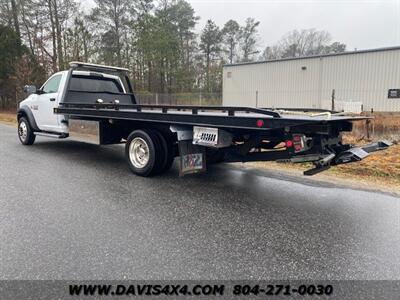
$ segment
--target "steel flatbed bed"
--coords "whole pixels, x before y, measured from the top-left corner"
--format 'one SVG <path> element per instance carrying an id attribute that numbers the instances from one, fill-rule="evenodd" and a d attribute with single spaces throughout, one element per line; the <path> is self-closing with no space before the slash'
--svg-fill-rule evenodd
<path id="1" fill-rule="evenodd" d="M 221 128 L 240 129 L 265 130 L 308 125 L 326 125 L 330 123 L 342 124 L 346 122 L 360 121 L 368 119 L 370 117 L 358 116 L 349 116 L 341 115 L 336 112 L 314 110 L 314 114 L 289 114 L 280 112 L 275 110 L 261 109 L 245 107 L 191 106 L 141 105 L 95 104 L 70 103 L 61 103 L 59 107 L 55 109 L 55 113 L 67 115 L 74 117 L 83 117 L 88 118 L 126 120 L 146 122 L 154 122 L 170 124 L 216 127 Z"/>

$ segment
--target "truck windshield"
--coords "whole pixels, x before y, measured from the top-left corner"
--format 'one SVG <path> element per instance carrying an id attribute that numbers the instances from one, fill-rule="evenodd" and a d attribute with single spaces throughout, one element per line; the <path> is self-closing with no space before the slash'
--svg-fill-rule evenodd
<path id="1" fill-rule="evenodd" d="M 124 93 L 120 83 L 116 80 L 111 78 L 101 77 L 73 75 L 71 79 L 69 89 L 74 91 L 87 92 L 102 93 L 106 92 L 111 93 Z"/>

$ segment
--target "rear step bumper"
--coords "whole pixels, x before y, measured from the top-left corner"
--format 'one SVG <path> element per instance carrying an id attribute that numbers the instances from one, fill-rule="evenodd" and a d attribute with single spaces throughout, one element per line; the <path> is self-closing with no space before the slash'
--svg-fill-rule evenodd
<path id="1" fill-rule="evenodd" d="M 316 167 L 312 169 L 305 171 L 303 175 L 311 176 L 326 170 L 330 168 L 332 165 L 336 165 L 354 162 L 360 161 L 365 158 L 369 156 L 370 153 L 387 149 L 389 147 L 393 144 L 392 143 L 384 140 L 385 141 L 380 141 L 375 143 L 369 144 L 362 147 L 354 147 L 347 150 L 339 153 L 335 155 L 336 154 L 330 154 L 320 160 L 315 162 Z"/>

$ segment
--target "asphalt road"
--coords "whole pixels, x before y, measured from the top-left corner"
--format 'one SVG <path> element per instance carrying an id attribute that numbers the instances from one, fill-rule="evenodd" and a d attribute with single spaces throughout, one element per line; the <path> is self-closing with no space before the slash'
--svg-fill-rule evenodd
<path id="1" fill-rule="evenodd" d="M 65 140 L 61 141 L 41 138 L 31 147 L 20 145 L 13 127 L 0 124 L 0 279 L 289 279 L 400 279 L 400 199 L 390 195 L 342 188 L 334 185 L 317 183 L 303 178 L 286 177 L 273 172 L 254 171 L 225 165 L 214 167 L 209 173 L 179 178 L 176 166 L 162 177 L 142 178 L 132 175 L 125 162 L 121 146 L 98 147 Z"/>

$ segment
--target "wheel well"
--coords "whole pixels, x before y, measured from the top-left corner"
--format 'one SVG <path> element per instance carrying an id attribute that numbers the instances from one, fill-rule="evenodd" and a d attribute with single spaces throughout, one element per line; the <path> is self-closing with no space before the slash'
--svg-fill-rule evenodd
<path id="1" fill-rule="evenodd" d="M 19 121 L 21 117 L 25 117 L 29 123 L 29 124 L 33 131 L 40 131 L 40 130 L 37 125 L 33 115 L 31 111 L 28 106 L 24 106 L 18 110 L 17 113 L 17 120 Z"/>
<path id="2" fill-rule="evenodd" d="M 132 132 L 136 130 L 153 130 L 157 131 L 161 133 L 165 136 L 173 140 L 174 141 L 176 141 L 176 134 L 170 131 L 169 126 L 171 125 L 163 125 L 148 123 L 144 124 L 140 122 L 128 121 L 119 121 L 117 127 L 122 133 L 122 137 L 123 139 L 127 139 Z"/>
<path id="3" fill-rule="evenodd" d="M 23 117 L 27 118 L 27 114 L 23 111 L 19 111 L 17 114 L 17 120 L 18 122 L 20 118 Z"/>

